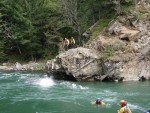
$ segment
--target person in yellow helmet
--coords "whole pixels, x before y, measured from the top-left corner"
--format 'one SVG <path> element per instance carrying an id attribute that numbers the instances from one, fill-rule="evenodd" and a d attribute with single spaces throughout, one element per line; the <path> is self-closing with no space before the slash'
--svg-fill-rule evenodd
<path id="1" fill-rule="evenodd" d="M 124 100 L 120 100 L 120 106 L 121 106 L 120 110 L 116 111 L 119 113 L 132 113 L 130 109 L 127 105 L 127 102 Z"/>
<path id="2" fill-rule="evenodd" d="M 71 44 L 71 48 L 74 48 L 75 44 L 75 40 L 72 36 L 70 40 Z"/>
<path id="3" fill-rule="evenodd" d="M 69 39 L 65 38 L 64 40 L 64 44 L 65 50 L 68 50 L 69 44 Z"/>

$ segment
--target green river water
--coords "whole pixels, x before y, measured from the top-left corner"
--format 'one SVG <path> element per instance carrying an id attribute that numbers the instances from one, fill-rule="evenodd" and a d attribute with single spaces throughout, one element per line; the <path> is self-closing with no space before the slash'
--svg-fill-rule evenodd
<path id="1" fill-rule="evenodd" d="M 47 77 L 46 73 L 32 72 L 0 72 L 0 113 L 117 113 L 117 111 L 120 107 L 118 102 L 122 99 L 125 99 L 133 113 L 144 113 L 144 109 L 145 110 L 150 107 L 150 81 L 143 82 L 135 81 L 125 82 L 121 83 L 107 82 L 103 83 L 97 82 L 80 82 L 58 81 Z M 97 97 L 102 98 L 106 105 L 102 106 L 93 105 L 92 103 Z"/>

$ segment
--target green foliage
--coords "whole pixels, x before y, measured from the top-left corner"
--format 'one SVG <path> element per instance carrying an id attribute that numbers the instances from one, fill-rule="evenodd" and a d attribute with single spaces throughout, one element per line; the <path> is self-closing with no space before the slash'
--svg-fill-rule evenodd
<path id="1" fill-rule="evenodd" d="M 6 27 L 9 31 L 9 35 L 8 39 L 5 40 L 5 45 L 7 49 L 5 53 L 10 54 L 17 56 L 19 56 L 23 59 L 29 60 L 42 58 L 44 56 L 49 55 L 43 51 L 46 49 L 50 50 L 49 51 L 53 50 L 54 54 L 59 50 L 54 48 L 49 48 L 49 46 L 53 45 L 57 45 L 60 41 L 60 37 L 58 32 L 57 29 L 59 29 L 59 23 L 61 16 L 57 10 L 57 4 L 56 0 L 28 0 L 1 0 L 0 4 L 1 8 L 1 12 L 3 13 L 3 20 L 1 20 L 8 24 L 7 25 Z M 4 37 L 2 38 L 6 37 L 8 36 L 2 36 Z"/>
<path id="2" fill-rule="evenodd" d="M 114 13 L 114 11 L 113 7 L 114 7 L 111 2 L 104 0 L 88 0 L 88 2 L 85 0 L 80 0 L 78 4 L 79 4 L 78 7 L 78 17 L 82 27 L 83 31 L 84 31 L 88 28 L 94 24 L 98 21 L 102 19 L 108 19 L 112 17 Z"/>
<path id="3" fill-rule="evenodd" d="M 0 62 L 7 60 L 6 54 L 4 52 L 4 42 L 0 40 Z"/>
<path id="4" fill-rule="evenodd" d="M 112 49 L 113 48 L 107 47 L 106 46 L 102 52 L 102 56 L 105 58 L 107 58 L 113 56 L 114 52 Z"/>
<path id="5" fill-rule="evenodd" d="M 127 48 L 126 43 L 118 39 L 112 39 L 108 41 L 109 42 L 102 45 L 103 47 L 102 53 L 104 57 L 109 57 L 113 56 L 113 55 L 115 52 L 122 51 L 122 52 L 126 50 L 127 50 L 128 46 Z"/>
<path id="6" fill-rule="evenodd" d="M 3 58 L 13 59 L 26 60 L 43 59 L 51 58 L 58 54 L 59 49 L 59 45 L 63 40 L 63 38 L 67 36 L 69 37 L 73 36 L 78 38 L 77 43 L 80 42 L 82 33 L 89 29 L 92 25 L 96 23 L 92 30 L 92 39 L 96 37 L 103 29 L 115 15 L 115 6 L 112 0 L 107 0 L 109 1 L 103 0 L 47 0 L 0 0 L 0 56 Z M 122 0 L 121 3 L 122 10 L 126 9 L 135 3 L 131 0 Z M 111 51 L 108 47 L 105 51 L 105 53 L 109 53 L 111 56 Z M 67 7 L 63 7 L 65 2 Z"/>
<path id="7" fill-rule="evenodd" d="M 104 18 L 105 19 L 100 19 L 96 24 L 92 30 L 93 30 L 92 34 L 91 38 L 92 36 L 92 40 L 93 39 L 97 37 L 99 33 L 101 33 L 102 30 L 108 25 L 111 20 L 111 18 L 108 19 Z"/>
<path id="8" fill-rule="evenodd" d="M 139 0 L 122 0 L 121 3 L 121 13 L 123 14 L 127 14 L 125 13 L 131 12 L 135 10 L 134 6 L 136 5 L 134 4 L 137 4 Z"/>
<path id="9" fill-rule="evenodd" d="M 139 10 L 140 13 L 150 13 L 150 10 L 144 7 L 141 7 Z"/>
<path id="10" fill-rule="evenodd" d="M 132 5 L 128 5 L 130 6 L 123 5 L 122 7 L 121 5 L 122 14 L 126 14 L 131 11 L 134 11 L 134 9 Z"/>
<path id="11" fill-rule="evenodd" d="M 3 27 L 2 22 L 2 15 L 0 11 L 0 33 L 2 33 L 2 25 Z"/>
<path id="12" fill-rule="evenodd" d="M 2 36 L 3 36 L 3 27 L 4 25 L 2 20 L 2 16 L 3 16 L 1 12 L 0 13 L 0 62 L 5 61 L 7 59 L 6 56 L 4 48 L 4 40 Z"/>
<path id="13" fill-rule="evenodd" d="M 149 20 L 150 18 L 150 10 L 147 8 L 141 5 L 138 9 L 130 11 L 137 19 L 138 20 L 145 20 L 145 19 Z"/>

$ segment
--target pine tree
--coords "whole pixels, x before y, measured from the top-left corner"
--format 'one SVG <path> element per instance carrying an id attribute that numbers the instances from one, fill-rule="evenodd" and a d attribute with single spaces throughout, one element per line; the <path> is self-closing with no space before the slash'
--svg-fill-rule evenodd
<path id="1" fill-rule="evenodd" d="M 56 53 L 57 50 L 58 52 L 58 49 L 54 49 L 57 47 L 58 43 L 60 40 L 60 35 L 57 30 L 58 30 L 60 25 L 58 24 L 60 20 L 61 15 L 59 16 L 57 12 L 57 5 L 55 0 L 50 0 L 52 1 L 46 0 L 3 0 L 2 4 L 2 8 L 3 12 L 5 15 L 7 26 L 6 26 L 9 31 L 9 36 L 7 41 L 6 39 L 6 45 L 8 49 L 7 52 L 9 54 L 16 55 L 24 59 L 31 59 L 33 60 L 37 58 L 41 58 L 46 55 L 49 50 Z"/>
<path id="2" fill-rule="evenodd" d="M 6 61 L 6 54 L 4 52 L 4 43 L 3 34 L 3 30 L 4 24 L 2 18 L 3 16 L 1 12 L 0 13 L 0 62 L 4 61 L 5 59 Z"/>

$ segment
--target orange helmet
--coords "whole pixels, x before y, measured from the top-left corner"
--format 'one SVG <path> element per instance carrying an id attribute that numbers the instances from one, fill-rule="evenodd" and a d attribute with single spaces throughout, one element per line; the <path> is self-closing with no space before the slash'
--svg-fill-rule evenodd
<path id="1" fill-rule="evenodd" d="M 125 100 L 120 100 L 120 105 L 124 105 L 123 106 L 127 104 Z"/>

